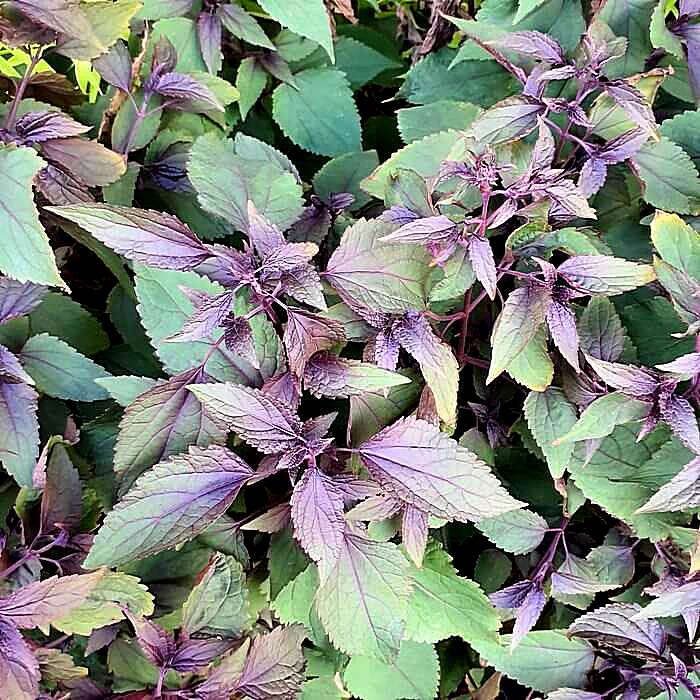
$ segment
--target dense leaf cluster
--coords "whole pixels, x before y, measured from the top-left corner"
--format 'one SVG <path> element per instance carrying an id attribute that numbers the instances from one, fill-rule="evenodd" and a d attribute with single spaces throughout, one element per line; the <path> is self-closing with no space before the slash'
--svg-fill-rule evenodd
<path id="1" fill-rule="evenodd" d="M 700 342 L 700 4 L 695 0 L 483 0 L 13 0 L 0 3 L 0 569 L 0 698 L 36 698 L 391 700 L 546 697 L 552 700 L 699 698 L 700 544 Z"/>

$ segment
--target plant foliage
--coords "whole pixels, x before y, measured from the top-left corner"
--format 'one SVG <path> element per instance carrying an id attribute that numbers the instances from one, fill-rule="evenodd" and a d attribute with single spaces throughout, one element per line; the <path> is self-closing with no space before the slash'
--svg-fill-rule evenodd
<path id="1" fill-rule="evenodd" d="M 699 698 L 700 482 L 700 5 L 696 0 L 482 0 L 10 0 L 0 2 L 0 594 L 0 697 L 11 699 L 400 700 L 545 697 L 551 700 L 636 700 L 643 697 Z"/>

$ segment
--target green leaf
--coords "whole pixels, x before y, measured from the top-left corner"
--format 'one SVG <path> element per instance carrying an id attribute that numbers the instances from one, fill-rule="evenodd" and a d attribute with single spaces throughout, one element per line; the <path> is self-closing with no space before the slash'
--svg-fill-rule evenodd
<path id="1" fill-rule="evenodd" d="M 67 615 L 51 624 L 61 632 L 69 634 L 89 635 L 94 630 L 124 619 L 122 607 L 128 608 L 134 615 L 149 616 L 154 612 L 154 601 L 146 586 L 140 583 L 138 578 L 119 572 L 107 572 L 98 582 L 83 604 L 73 610 Z"/>
<path id="2" fill-rule="evenodd" d="M 617 361 L 623 353 L 625 345 L 625 341 L 629 342 L 619 316 L 612 302 L 607 297 L 593 297 L 582 313 L 578 323 L 578 329 L 581 349 L 586 353 L 596 358 L 611 362 Z"/>
<path id="3" fill-rule="evenodd" d="M 99 386 L 103 387 L 120 406 L 126 407 L 134 401 L 142 394 L 155 386 L 158 381 L 149 377 L 144 377 L 123 375 L 114 377 L 103 378 L 95 380 Z"/>
<path id="4" fill-rule="evenodd" d="M 245 120 L 249 112 L 261 96 L 267 84 L 267 73 L 254 57 L 247 57 L 241 61 L 237 75 L 236 82 L 236 86 L 239 92 L 239 97 L 238 104 L 242 119 Z"/>
<path id="5" fill-rule="evenodd" d="M 514 19 L 514 23 L 518 23 L 524 19 L 544 4 L 548 0 L 519 0 L 517 13 Z"/>
<path id="6" fill-rule="evenodd" d="M 700 282 L 700 234 L 693 228 L 684 222 L 678 215 L 657 211 L 651 225 L 651 235 L 654 246 L 666 263 L 684 272 L 694 279 Z"/>
<path id="7" fill-rule="evenodd" d="M 190 8 L 192 4 L 191 0 L 141 0 L 143 6 L 137 15 L 137 19 L 153 20 L 171 17 L 177 17 L 186 13 Z"/>
<path id="8" fill-rule="evenodd" d="M 666 119 L 661 125 L 660 130 L 661 134 L 678 145 L 689 155 L 697 167 L 700 163 L 700 111 L 696 110 L 692 111 L 689 110 L 677 115 L 671 119 Z"/>
<path id="9" fill-rule="evenodd" d="M 329 18 L 323 0 L 259 0 L 259 4 L 269 15 L 283 26 L 288 28 L 295 33 L 312 40 L 321 45 L 326 51 L 331 59 L 334 60 L 333 42 Z"/>
<path id="10" fill-rule="evenodd" d="M 550 387 L 543 392 L 531 392 L 526 399 L 524 405 L 524 414 L 533 437 L 544 454 L 551 474 L 554 479 L 560 479 L 566 470 L 574 445 L 568 444 L 553 445 L 554 440 L 569 431 L 576 422 L 577 418 L 575 407 L 566 397 L 561 389 Z"/>
<path id="11" fill-rule="evenodd" d="M 58 286 L 67 289 L 67 285 L 61 279 L 49 241 L 39 221 L 38 214 L 33 197 L 32 180 L 45 164 L 32 148 L 3 146 L 0 149 L 0 170 L 3 174 L 4 182 L 0 196 L 0 209 L 4 212 L 0 226 L 0 270 L 5 274 L 17 280 Z"/>
<path id="12" fill-rule="evenodd" d="M 483 60 L 465 61 L 452 65 L 457 53 L 452 49 L 446 48 L 429 54 L 411 67 L 399 92 L 399 96 L 404 97 L 410 104 L 425 105 L 444 100 L 459 100 L 487 107 L 517 91 L 515 79 L 493 60 Z"/>
<path id="13" fill-rule="evenodd" d="M 306 681 L 302 686 L 301 691 L 300 700 L 342 700 L 348 696 L 339 689 L 334 677 L 330 676 L 321 676 Z"/>
<path id="14" fill-rule="evenodd" d="M 607 24 L 616 36 L 623 37 L 627 40 L 627 51 L 622 58 L 612 63 L 610 70 L 616 76 L 626 76 L 644 69 L 645 61 L 651 52 L 649 29 L 653 9 L 656 0 L 611 0 L 601 7 L 598 18 Z"/>
<path id="15" fill-rule="evenodd" d="M 536 334 L 543 322 L 551 299 L 547 290 L 543 287 L 533 285 L 516 288 L 508 297 L 502 311 L 495 324 L 491 339 L 492 353 L 488 376 L 486 382 L 488 384 L 498 377 L 523 350 Z"/>
<path id="16" fill-rule="evenodd" d="M 109 347 L 109 338 L 100 324 L 94 316 L 70 298 L 61 294 L 51 292 L 45 296 L 40 305 L 29 316 L 31 333 L 35 335 L 45 333 L 55 336 L 66 342 L 84 355 L 93 355 Z"/>
<path id="17" fill-rule="evenodd" d="M 413 594 L 409 602 L 405 634 L 407 639 L 417 642 L 433 643 L 451 636 L 458 636 L 478 648 L 478 642 L 485 640 L 496 640 L 500 622 L 495 609 L 479 586 L 471 580 L 458 576 L 449 555 L 437 545 L 431 545 L 425 555 L 421 568 L 412 568 Z"/>
<path id="18" fill-rule="evenodd" d="M 376 311 L 399 313 L 413 309 L 424 309 L 426 294 L 425 285 L 430 269 L 430 256 L 422 246 L 386 243 L 380 239 L 394 230 L 395 226 L 377 219 L 360 219 L 345 231 L 338 247 L 329 260 L 326 272 L 326 279 L 350 306 L 357 305 Z"/>
<path id="19" fill-rule="evenodd" d="M 334 646 L 347 654 L 367 656 L 389 663 L 397 656 L 403 635 L 411 584 L 408 574 L 409 565 L 396 546 L 389 542 L 377 542 L 346 532 L 343 538 L 339 559 L 318 590 L 315 603 L 322 623 Z"/>
<path id="20" fill-rule="evenodd" d="M 594 663 L 594 649 L 584 641 L 567 638 L 565 631 L 557 630 L 543 630 L 528 633 L 514 650 L 510 648 L 509 636 L 503 636 L 499 642 L 488 642 L 480 644 L 477 649 L 483 658 L 498 671 L 517 681 L 522 685 L 545 693 L 561 687 L 581 688 L 587 685 L 587 677 Z"/>
<path id="21" fill-rule="evenodd" d="M 634 156 L 633 161 L 639 176 L 644 185 L 643 198 L 653 206 L 669 211 L 695 214 L 700 213 L 700 179 L 697 169 L 688 155 L 682 148 L 663 136 L 659 142 L 647 142 Z"/>
<path id="22" fill-rule="evenodd" d="M 458 131 L 443 131 L 413 142 L 402 149 L 394 153 L 371 174 L 362 181 L 361 185 L 364 190 L 378 199 L 384 199 L 386 185 L 393 173 L 399 169 L 413 170 L 421 176 L 427 178 L 437 174 L 442 163 L 462 137 Z"/>
<path id="23" fill-rule="evenodd" d="M 352 444 L 356 445 L 362 443 L 404 413 L 417 402 L 422 387 L 419 377 L 410 374 L 410 370 L 400 370 L 411 378 L 411 382 L 391 389 L 387 392 L 368 393 L 350 398 L 350 425 Z"/>
<path id="24" fill-rule="evenodd" d="M 273 93 L 273 117 L 287 137 L 300 147 L 318 155 L 336 156 L 362 149 L 360 120 L 350 87 L 343 73 L 332 69 L 321 68 L 302 71 L 294 76 L 295 86 L 280 84 Z"/>
<path id="25" fill-rule="evenodd" d="M 170 373 L 176 374 L 200 364 L 221 334 L 221 329 L 205 340 L 179 343 L 164 342 L 166 338 L 180 331 L 193 310 L 192 304 L 180 287 L 193 289 L 214 295 L 224 291 L 219 285 L 193 272 L 181 272 L 151 268 L 136 264 L 135 268 L 136 276 L 136 290 L 139 302 L 138 310 L 145 328 L 159 357 Z M 263 379 L 273 375 L 276 369 L 279 345 L 275 329 L 259 314 L 251 322 L 261 370 L 257 370 L 244 360 L 220 345 L 207 362 L 207 372 L 214 378 L 221 381 L 233 381 L 254 386 L 262 384 Z M 237 314 L 243 314 L 251 308 L 239 295 L 234 309 Z"/>
<path id="26" fill-rule="evenodd" d="M 547 350 L 547 338 L 545 329 L 541 327 L 523 349 L 508 365 L 505 370 L 512 378 L 529 389 L 536 392 L 542 392 L 551 384 L 554 373 L 554 366 L 550 355 Z"/>
<path id="27" fill-rule="evenodd" d="M 651 20 L 649 37 L 654 48 L 661 48 L 678 58 L 684 61 L 685 57 L 682 41 L 670 31 L 666 25 L 666 9 L 668 5 L 667 0 L 660 0 L 654 10 Z"/>
<path id="28" fill-rule="evenodd" d="M 300 623 L 312 631 L 311 615 L 315 596 L 319 586 L 318 570 L 315 564 L 311 564 L 284 587 L 275 598 L 272 607 L 280 621 L 284 624 Z"/>
<path id="29" fill-rule="evenodd" d="M 435 271 L 437 280 L 431 285 L 429 299 L 431 303 L 461 299 L 466 291 L 472 287 L 476 278 L 469 259 L 467 249 L 460 247 L 451 258 L 447 261 L 443 267 L 436 267 Z M 431 277 L 431 282 L 435 279 Z"/>
<path id="30" fill-rule="evenodd" d="M 188 176 L 197 193 L 199 203 L 204 210 L 230 223 L 239 231 L 248 231 L 248 201 L 252 200 L 258 212 L 272 223 L 284 230 L 297 220 L 302 210 L 301 188 L 293 174 L 284 170 L 278 163 L 254 161 L 237 153 L 238 142 L 222 139 L 214 134 L 207 134 L 197 139 L 191 148 L 188 166 Z"/>
<path id="31" fill-rule="evenodd" d="M 576 484 L 586 497 L 612 515 L 627 523 L 639 537 L 655 541 L 674 536 L 675 528 L 688 521 L 688 516 L 678 513 L 636 513 L 660 488 L 672 478 L 692 459 L 693 455 L 675 439 L 667 440 L 664 430 L 657 430 L 640 442 L 636 441 L 636 431 L 630 426 L 620 426 L 602 442 L 591 458 L 587 461 L 583 446 L 576 446 L 569 469 Z"/>
<path id="32" fill-rule="evenodd" d="M 685 329 L 685 324 L 681 322 L 671 303 L 666 298 L 658 296 L 653 298 L 623 307 L 620 311 L 626 330 L 637 349 L 639 362 L 644 365 L 651 366 L 668 362 L 682 355 L 693 351 L 693 338 L 679 338 L 672 335 L 682 333 Z"/>
<path id="33" fill-rule="evenodd" d="M 505 99 L 479 115 L 471 125 L 469 132 L 477 141 L 493 145 L 509 143 L 523 138 L 533 131 L 538 126 L 538 117 L 542 112 L 542 106 L 539 101 L 529 97 L 516 95 Z"/>
<path id="34" fill-rule="evenodd" d="M 109 398 L 108 393 L 93 380 L 111 376 L 104 369 L 72 348 L 60 339 L 47 334 L 30 337 L 21 352 L 21 360 L 26 370 L 34 380 L 39 391 L 53 397 L 77 401 L 95 401 Z"/>
<path id="35" fill-rule="evenodd" d="M 356 39 L 346 36 L 340 36 L 335 43 L 336 60 L 335 62 L 336 68 L 344 72 L 354 91 L 371 81 L 382 72 L 394 68 L 400 68 L 401 64 L 396 62 L 384 54 Z"/>
<path id="36" fill-rule="evenodd" d="M 187 73 L 194 71 L 206 72 L 207 69 L 200 50 L 196 24 L 193 20 L 182 17 L 171 18 L 161 19 L 153 24 L 152 32 L 145 58 L 143 63 L 142 74 L 147 75 L 150 71 L 153 50 L 159 39 L 166 38 L 172 43 L 176 51 L 177 57 L 176 71 Z"/>
<path id="37" fill-rule="evenodd" d="M 576 423 L 569 430 L 557 435 L 554 444 L 558 446 L 579 441 L 602 438 L 610 435 L 617 426 L 644 418 L 650 412 L 650 403 L 639 401 L 621 392 L 612 392 L 593 401 L 583 412 Z"/>
<path id="38" fill-rule="evenodd" d="M 183 606 L 182 619 L 182 627 L 191 635 L 199 634 L 237 638 L 252 622 L 248 604 L 248 596 L 245 576 L 241 564 L 232 557 L 218 554 L 211 563 L 201 579 L 190 593 Z"/>
<path id="39" fill-rule="evenodd" d="M 425 105 L 397 110 L 398 126 L 404 143 L 410 143 L 421 139 L 429 135 L 448 130 L 467 130 L 482 109 L 478 106 L 467 102 L 460 102 L 452 100 L 442 100 Z"/>
<path id="40" fill-rule="evenodd" d="M 365 700 L 433 700 L 437 692 L 439 675 L 438 657 L 432 645 L 413 642 L 407 640 L 402 643 L 397 659 L 389 663 L 361 656 L 353 656 L 345 671 L 344 678 L 347 686 L 352 694 Z"/>
<path id="41" fill-rule="evenodd" d="M 503 550 L 513 554 L 526 554 L 537 548 L 541 543 L 548 529 L 548 524 L 540 515 L 526 509 L 507 512 L 490 518 L 481 519 L 475 526 L 498 547 Z"/>
<path id="42" fill-rule="evenodd" d="M 139 106 L 143 103 L 143 91 L 136 91 L 133 96 L 134 100 L 126 100 L 119 109 L 112 125 L 111 137 L 113 148 L 119 152 L 123 152 L 127 145 L 128 139 L 132 138 L 129 147 L 129 152 L 139 150 L 145 147 L 155 138 L 161 123 L 162 111 L 157 109 L 162 103 L 162 98 L 157 94 L 152 94 L 145 105 L 148 116 L 141 120 L 131 137 L 130 133 L 135 124 L 137 117 L 135 104 Z"/>
<path id="43" fill-rule="evenodd" d="M 223 25 L 230 33 L 248 43 L 268 49 L 274 50 L 274 45 L 267 36 L 262 28 L 252 16 L 241 7 L 234 3 L 231 3 L 219 8 L 218 14 L 221 19 Z"/>
<path id="44" fill-rule="evenodd" d="M 354 211 L 362 207 L 371 201 L 371 197 L 361 190 L 361 181 L 372 173 L 379 164 L 379 159 L 376 151 L 372 150 L 345 154 L 328 161 L 316 174 L 313 179 L 314 188 L 319 197 L 325 200 L 333 193 L 348 192 L 354 196 L 355 200 L 350 209 Z"/>

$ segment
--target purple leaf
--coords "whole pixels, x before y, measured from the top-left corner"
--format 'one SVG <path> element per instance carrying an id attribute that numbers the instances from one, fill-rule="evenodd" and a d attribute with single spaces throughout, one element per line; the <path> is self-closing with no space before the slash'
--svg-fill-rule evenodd
<path id="1" fill-rule="evenodd" d="M 294 526 L 294 533 L 296 538 L 307 553 L 318 564 L 321 581 L 324 581 L 339 555 L 345 521 L 343 517 L 344 503 L 342 495 L 334 485 L 333 479 L 315 467 L 307 469 L 295 487 L 291 499 L 291 515 Z"/>
<path id="2" fill-rule="evenodd" d="M 46 207 L 50 211 L 78 225 L 90 233 L 98 240 L 131 260 L 161 269 L 190 270 L 210 257 L 211 253 L 186 225 L 170 214 L 103 204 L 91 206 Z"/>
<path id="3" fill-rule="evenodd" d="M 487 238 L 477 235 L 472 235 L 468 240 L 467 248 L 470 261 L 476 277 L 487 293 L 490 299 L 495 299 L 497 288 L 497 273 L 496 266 L 491 246 Z"/>
<path id="4" fill-rule="evenodd" d="M 80 182 L 67 172 L 50 164 L 40 170 L 36 177 L 36 186 L 40 193 L 52 204 L 59 206 L 79 204 L 92 204 L 96 201 L 85 185 Z"/>
<path id="5" fill-rule="evenodd" d="M 394 371 L 397 366 L 401 346 L 394 333 L 389 330 L 382 330 L 376 336 L 374 342 L 374 359 L 377 365 L 381 368 Z"/>
<path id="6" fill-rule="evenodd" d="M 625 132 L 609 141 L 600 149 L 596 152 L 596 157 L 608 164 L 615 164 L 623 162 L 634 156 L 646 142 L 649 137 L 649 133 L 641 128 L 637 128 Z"/>
<path id="7" fill-rule="evenodd" d="M 403 419 L 386 428 L 358 448 L 358 454 L 374 479 L 387 491 L 408 504 L 442 518 L 464 521 L 476 521 L 516 509 L 523 506 L 505 491 L 488 467 L 473 454 L 425 421 L 414 419 Z"/>
<path id="8" fill-rule="evenodd" d="M 133 626 L 140 646 L 147 659 L 158 668 L 166 668 L 170 666 L 170 660 L 176 650 L 177 646 L 173 634 L 165 630 L 157 624 L 140 616 L 132 614 L 128 608 L 124 608 L 123 612 Z"/>
<path id="9" fill-rule="evenodd" d="M 613 80 L 603 84 L 603 89 L 612 99 L 625 113 L 633 123 L 637 124 L 649 134 L 655 134 L 658 127 L 651 107 L 646 100 L 644 96 L 639 90 L 623 80 Z"/>
<path id="10" fill-rule="evenodd" d="M 31 144 L 44 142 L 49 139 L 64 138 L 81 135 L 89 131 L 91 127 L 79 123 L 61 112 L 28 112 L 18 119 L 15 128 L 18 135 L 27 143 Z"/>
<path id="11" fill-rule="evenodd" d="M 237 692 L 254 700 L 294 700 L 298 697 L 304 677 L 303 672 L 305 661 L 301 645 L 307 634 L 303 625 L 293 625 L 286 627 L 278 627 L 268 634 L 257 637 L 254 641 L 240 677 L 235 686 Z"/>
<path id="12" fill-rule="evenodd" d="M 345 398 L 409 383 L 410 379 L 400 374 L 389 371 L 371 364 L 339 357 L 327 352 L 319 352 L 312 357 L 307 364 L 304 374 L 304 387 L 315 396 L 323 396 L 335 398 Z"/>
<path id="13" fill-rule="evenodd" d="M 233 3 L 220 6 L 218 12 L 222 22 L 226 28 L 230 33 L 248 43 L 268 49 L 272 51 L 276 51 L 275 45 L 271 42 L 256 20 L 241 7 Z M 272 57 L 278 54 L 266 54 Z"/>
<path id="14" fill-rule="evenodd" d="M 347 521 L 374 521 L 385 520 L 393 517 L 399 513 L 404 506 L 402 502 L 388 495 L 373 495 L 362 501 L 344 515 Z"/>
<path id="15" fill-rule="evenodd" d="M 381 213 L 379 218 L 383 221 L 403 227 L 420 219 L 420 216 L 411 210 L 404 206 L 399 205 L 395 205 Z"/>
<path id="16" fill-rule="evenodd" d="M 178 100 L 195 101 L 203 104 L 212 109 L 220 111 L 224 111 L 224 107 L 207 86 L 185 74 L 174 72 L 170 72 L 160 77 L 153 87 L 153 91 L 163 96 Z"/>
<path id="17" fill-rule="evenodd" d="M 452 240 L 456 237 L 458 226 L 446 216 L 440 215 L 415 220 L 403 225 L 395 231 L 381 238 L 382 241 L 391 241 L 403 243 L 424 244 L 446 242 Z"/>
<path id="18" fill-rule="evenodd" d="M 247 232 L 248 238 L 258 254 L 262 257 L 279 247 L 286 245 L 286 242 L 282 233 L 277 227 L 272 224 L 259 213 L 253 202 L 249 200 L 247 205 L 248 219 L 248 225 Z"/>
<path id="19" fill-rule="evenodd" d="M 443 342 L 435 335 L 429 322 L 418 312 L 408 312 L 395 324 L 394 335 L 404 349 L 418 361 L 423 376 L 433 395 L 439 418 L 450 426 L 456 423 L 456 411 L 459 369 L 455 356 L 450 346 Z"/>
<path id="20" fill-rule="evenodd" d="M 481 113 L 470 126 L 470 132 L 476 141 L 492 145 L 507 143 L 522 139 L 538 127 L 538 118 L 545 110 L 544 104 L 535 98 L 517 95 L 507 98 Z"/>
<path id="21" fill-rule="evenodd" d="M 568 635 L 588 640 L 593 640 L 604 646 L 608 646 L 621 651 L 655 659 L 661 656 L 666 646 L 666 634 L 662 626 L 655 621 L 637 620 L 637 615 L 642 609 L 636 604 L 626 603 L 622 604 L 610 604 L 591 612 L 585 614 L 573 622 L 568 629 Z"/>
<path id="22" fill-rule="evenodd" d="M 0 461 L 5 470 L 22 486 L 32 486 L 32 473 L 39 454 L 39 426 L 37 416 L 38 394 L 32 387 L 22 383 L 9 383 L 0 381 Z"/>
<path id="23" fill-rule="evenodd" d="M 50 533 L 57 528 L 63 529 L 71 533 L 79 532 L 82 513 L 82 494 L 80 478 L 77 469 L 73 466 L 68 453 L 63 445 L 59 444 L 52 449 L 47 465 L 41 504 L 41 529 L 44 534 Z"/>
<path id="24" fill-rule="evenodd" d="M 546 598 L 543 591 L 540 586 L 534 585 L 527 594 L 522 603 L 517 610 L 516 618 L 511 639 L 510 646 L 511 651 L 517 647 L 527 633 L 532 629 L 539 619 L 546 602 Z"/>
<path id="25" fill-rule="evenodd" d="M 242 459 L 224 447 L 212 446 L 205 449 L 191 447 L 188 453 L 181 454 L 157 465 L 142 475 L 113 510 L 109 512 L 94 540 L 84 566 L 90 569 L 105 565 L 118 566 L 177 546 L 202 533 L 231 506 L 242 486 L 255 474 Z"/>
<path id="26" fill-rule="evenodd" d="M 204 11 L 199 14 L 197 20 L 197 30 L 201 52 L 208 71 L 211 75 L 216 75 L 221 68 L 222 62 L 221 50 L 222 32 L 222 26 L 220 17 L 215 13 Z"/>
<path id="27" fill-rule="evenodd" d="M 592 299 L 582 313 L 579 328 L 581 349 L 586 353 L 598 359 L 610 362 L 617 361 L 624 351 L 625 334 L 622 322 L 611 301 L 605 297 L 597 297 Z"/>
<path id="28" fill-rule="evenodd" d="M 281 401 L 296 410 L 300 401 L 300 388 L 299 383 L 295 376 L 290 372 L 287 371 L 272 377 L 265 382 L 262 388 L 263 393 L 270 395 L 273 398 Z"/>
<path id="29" fill-rule="evenodd" d="M 288 321 L 285 330 L 283 340 L 287 353 L 291 371 L 300 379 L 304 374 L 304 370 L 308 361 L 316 352 L 329 349 L 338 344 L 344 344 L 346 339 L 343 324 L 333 319 L 298 309 L 288 308 Z"/>
<path id="30" fill-rule="evenodd" d="M 259 362 L 252 328 L 247 318 L 230 315 L 224 319 L 221 325 L 224 329 L 224 341 L 227 348 L 232 352 L 249 362 L 254 368 L 259 369 Z"/>
<path id="31" fill-rule="evenodd" d="M 521 607 L 528 596 L 535 586 L 533 582 L 529 580 L 524 580 L 500 590 L 490 594 L 489 599 L 496 608 L 503 609 L 517 609 Z"/>
<path id="32" fill-rule="evenodd" d="M 561 64 L 565 62 L 565 56 L 562 48 L 557 41 L 542 33 L 537 31 L 522 31 L 506 33 L 504 37 L 496 42 L 499 47 L 540 60 L 553 65 Z"/>
<path id="33" fill-rule="evenodd" d="M 170 659 L 169 666 L 179 672 L 184 673 L 192 673 L 205 667 L 228 650 L 232 645 L 232 641 L 227 639 L 186 639 L 180 643 L 177 650 Z"/>
<path id="34" fill-rule="evenodd" d="M 190 386 L 191 390 L 215 419 L 223 424 L 251 445 L 266 454 L 274 454 L 296 447 L 303 441 L 302 432 L 302 424 L 292 407 L 258 390 L 230 383 Z"/>
<path id="35" fill-rule="evenodd" d="M 660 617 L 673 617 L 690 613 L 696 612 L 700 604 L 700 581 L 690 581 L 662 593 L 648 605 L 642 609 L 637 606 L 635 612 L 634 619 L 645 620 Z"/>
<path id="36" fill-rule="evenodd" d="M 421 567 L 428 539 L 428 514 L 424 511 L 408 504 L 404 509 L 402 515 L 402 542 L 408 554 L 417 567 Z"/>
<path id="37" fill-rule="evenodd" d="M 580 372 L 579 357 L 579 340 L 575 315 L 570 307 L 555 300 L 551 303 L 547 312 L 546 321 L 554 342 L 564 358 L 576 372 Z"/>
<path id="38" fill-rule="evenodd" d="M 568 220 L 572 218 L 597 218 L 595 212 L 589 205 L 586 197 L 572 180 L 563 179 L 555 180 L 552 185 L 542 176 L 543 182 L 535 190 L 536 194 L 540 189 L 542 194 L 551 200 L 549 215 L 554 219 L 561 220 Z"/>
<path id="39" fill-rule="evenodd" d="M 528 284 L 511 292 L 494 327 L 491 340 L 492 353 L 488 376 L 486 382 L 488 384 L 495 380 L 525 348 L 534 337 L 544 321 L 551 301 L 551 294 L 548 288 L 543 285 Z"/>
<path id="40" fill-rule="evenodd" d="M 161 35 L 156 42 L 153 51 L 151 62 L 152 70 L 148 80 L 156 80 L 162 75 L 170 72 L 174 70 L 176 66 L 178 57 L 176 48 L 167 37 Z"/>
<path id="41" fill-rule="evenodd" d="M 608 385 L 616 389 L 629 393 L 635 397 L 652 394 L 656 391 L 660 380 L 650 371 L 630 365 L 608 362 L 587 355 L 587 360 L 597 375 Z"/>
<path id="42" fill-rule="evenodd" d="M 3 697 L 14 700 L 35 700 L 39 695 L 39 686 L 40 674 L 38 661 L 18 630 L 9 620 L 0 617 L 0 693 Z"/>
<path id="43" fill-rule="evenodd" d="M 93 60 L 93 65 L 103 79 L 112 86 L 116 87 L 125 92 L 131 91 L 132 77 L 132 63 L 128 48 L 126 44 L 123 40 L 118 40 L 110 49 L 108 52 Z"/>
<path id="44" fill-rule="evenodd" d="M 122 491 L 132 484 L 134 480 L 149 467 L 194 445 L 205 447 L 214 443 L 225 443 L 226 431 L 215 423 L 187 388 L 207 381 L 207 377 L 199 367 L 174 376 L 166 382 L 158 384 L 142 394 L 128 406 L 120 423 L 114 458 L 114 468 L 119 478 Z"/>
<path id="45" fill-rule="evenodd" d="M 696 454 L 700 454 L 700 432 L 695 412 L 691 404 L 684 398 L 672 394 L 666 399 L 661 399 L 659 403 L 661 419 L 667 424 L 677 438 L 691 451 Z"/>
<path id="46" fill-rule="evenodd" d="M 28 282 L 23 283 L 6 277 L 0 277 L 0 323 L 29 314 L 40 304 L 47 291 L 46 287 Z"/>
<path id="47" fill-rule="evenodd" d="M 11 621 L 17 628 L 24 629 L 48 626 L 53 621 L 63 618 L 72 610 L 82 605 L 103 576 L 103 570 L 89 574 L 58 577 L 54 576 L 48 579 L 27 584 L 8 597 L 0 599 L 0 617 Z"/>
<path id="48" fill-rule="evenodd" d="M 229 314 L 234 302 L 234 296 L 232 292 L 226 292 L 211 296 L 207 294 L 198 292 L 194 295 L 188 295 L 195 308 L 194 312 L 186 321 L 181 331 L 165 339 L 168 342 L 182 342 L 198 340 L 209 337 L 222 323 Z"/>
<path id="49" fill-rule="evenodd" d="M 585 197 L 589 198 L 598 192 L 604 186 L 607 176 L 607 166 L 604 160 L 594 157 L 587 160 L 582 166 L 577 184 L 578 188 Z"/>
<path id="50" fill-rule="evenodd" d="M 83 185 L 90 187 L 103 186 L 113 183 L 121 177 L 126 170 L 126 164 L 122 156 L 94 141 L 78 137 L 51 139 L 43 141 L 40 145 L 40 152 L 43 157 L 61 170 L 67 171 L 72 177 Z"/>
<path id="51" fill-rule="evenodd" d="M 270 534 L 281 531 L 286 528 L 290 521 L 291 515 L 290 505 L 286 503 L 282 503 L 275 506 L 261 515 L 254 519 L 241 525 L 240 530 L 256 531 Z"/>
<path id="52" fill-rule="evenodd" d="M 30 375 L 25 371 L 18 358 L 4 346 L 0 345 L 0 383 L 13 384 L 27 384 L 34 386 L 34 381 Z"/>
<path id="53" fill-rule="evenodd" d="M 700 458 L 695 458 L 683 467 L 681 471 L 659 489 L 644 505 L 637 509 L 636 513 L 675 512 L 692 510 L 700 506 Z"/>
<path id="54" fill-rule="evenodd" d="M 688 380 L 700 373 L 700 353 L 694 352 L 682 356 L 668 363 L 656 365 L 657 369 L 674 375 L 683 380 Z"/>
<path id="55" fill-rule="evenodd" d="M 630 261 L 603 255 L 577 255 L 571 257 L 558 267 L 558 271 L 575 289 L 589 294 L 611 296 L 635 289 L 656 279 L 652 266 L 640 264 Z"/>

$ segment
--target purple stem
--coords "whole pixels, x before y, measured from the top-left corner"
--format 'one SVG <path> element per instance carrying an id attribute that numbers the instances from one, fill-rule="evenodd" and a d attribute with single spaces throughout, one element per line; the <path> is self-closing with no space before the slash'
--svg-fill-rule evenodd
<path id="1" fill-rule="evenodd" d="M 13 130 L 16 122 L 19 104 L 23 98 L 25 92 L 35 68 L 42 56 L 42 50 L 40 49 L 32 57 L 30 62 L 25 71 L 16 89 L 11 106 L 5 121 L 5 128 L 9 131 Z"/>

